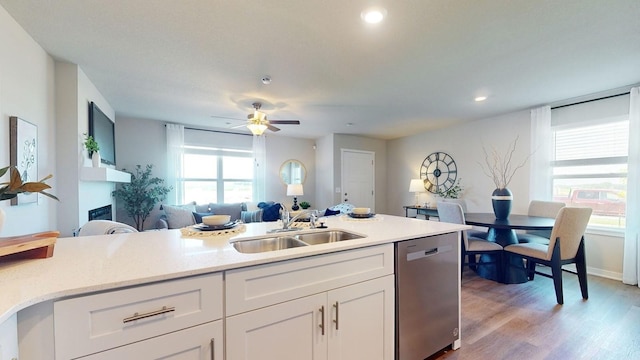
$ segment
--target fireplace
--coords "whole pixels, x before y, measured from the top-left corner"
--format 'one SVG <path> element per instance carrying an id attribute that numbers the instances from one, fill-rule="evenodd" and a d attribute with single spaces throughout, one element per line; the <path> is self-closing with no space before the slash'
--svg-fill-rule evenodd
<path id="1" fill-rule="evenodd" d="M 112 205 L 109 205 L 97 208 L 88 211 L 88 219 L 89 221 L 94 220 L 112 220 Z"/>

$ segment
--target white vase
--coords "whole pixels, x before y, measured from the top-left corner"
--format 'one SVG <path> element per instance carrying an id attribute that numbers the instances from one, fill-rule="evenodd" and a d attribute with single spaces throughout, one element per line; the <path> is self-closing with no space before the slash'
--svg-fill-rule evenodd
<path id="1" fill-rule="evenodd" d="M 92 154 L 92 163 L 93 167 L 100 167 L 101 159 L 100 153 L 98 151 L 94 151 Z"/>

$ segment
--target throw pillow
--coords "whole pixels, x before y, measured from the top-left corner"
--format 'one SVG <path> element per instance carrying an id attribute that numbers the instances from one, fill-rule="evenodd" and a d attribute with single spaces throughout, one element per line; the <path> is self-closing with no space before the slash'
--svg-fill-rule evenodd
<path id="1" fill-rule="evenodd" d="M 202 217 L 212 215 L 214 215 L 214 213 L 210 212 L 193 212 L 193 214 L 194 220 L 196 224 L 202 223 Z"/>
<path id="2" fill-rule="evenodd" d="M 263 217 L 263 211 L 264 210 L 260 209 L 259 210 L 249 211 L 242 211 L 241 214 L 241 221 L 244 223 L 261 222 Z"/>
<path id="3" fill-rule="evenodd" d="M 243 203 L 209 203 L 209 211 L 215 214 L 220 215 L 230 215 L 232 221 L 236 221 L 234 220 L 240 219 L 242 210 L 246 210 Z"/>
<path id="4" fill-rule="evenodd" d="M 274 203 L 276 204 L 265 206 L 263 209 L 262 220 L 266 222 L 269 221 L 276 221 L 280 219 L 280 214 L 281 204 L 279 203 Z"/>
<path id="5" fill-rule="evenodd" d="M 340 210 L 332 210 L 328 208 L 325 211 L 324 216 L 328 216 L 337 215 L 341 213 Z"/>
<path id="6" fill-rule="evenodd" d="M 174 229 L 181 228 L 195 224 L 195 220 L 193 214 L 195 211 L 195 205 L 191 204 L 186 205 L 180 205 L 176 206 L 170 205 L 163 205 L 163 208 L 166 214 L 167 218 L 167 222 L 170 229 Z"/>
<path id="7" fill-rule="evenodd" d="M 268 206 L 273 205 L 276 203 L 272 201 L 268 201 L 266 202 L 259 202 L 257 205 L 258 208 L 262 209 Z"/>

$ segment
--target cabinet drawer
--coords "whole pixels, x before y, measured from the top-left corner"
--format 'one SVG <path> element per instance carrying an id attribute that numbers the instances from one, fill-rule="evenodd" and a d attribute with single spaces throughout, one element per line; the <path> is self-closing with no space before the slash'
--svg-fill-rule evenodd
<path id="1" fill-rule="evenodd" d="M 57 359 L 68 359 L 90 354 L 222 318 L 223 310 L 223 291 L 222 274 L 212 274 L 175 280 L 57 301 L 54 304 L 55 351 Z"/>
<path id="2" fill-rule="evenodd" d="M 393 244 L 382 245 L 324 255 L 314 256 L 282 262 L 226 271 L 226 312 L 228 316 L 317 293 L 363 281 L 392 274 L 394 270 Z"/>
<path id="3" fill-rule="evenodd" d="M 179 359 L 184 360 L 223 359 L 224 348 L 222 320 L 213 322 L 164 335 L 91 355 L 82 358 L 82 360 L 111 360 L 134 359 Z"/>

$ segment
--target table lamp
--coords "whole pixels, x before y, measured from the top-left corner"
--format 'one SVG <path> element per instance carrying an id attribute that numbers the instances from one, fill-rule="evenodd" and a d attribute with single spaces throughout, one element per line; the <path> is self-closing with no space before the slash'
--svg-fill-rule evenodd
<path id="1" fill-rule="evenodd" d="M 293 201 L 294 199 L 293 206 L 290 208 L 294 211 L 296 211 L 300 208 L 297 203 L 297 196 L 305 195 L 304 194 L 303 188 L 302 184 L 288 184 L 287 187 L 287 196 L 293 196 Z"/>
<path id="2" fill-rule="evenodd" d="M 419 195 L 420 193 L 425 191 L 424 180 L 422 179 L 411 179 L 409 188 L 409 192 L 414 192 L 415 194 L 415 206 L 420 206 L 419 199 Z"/>

